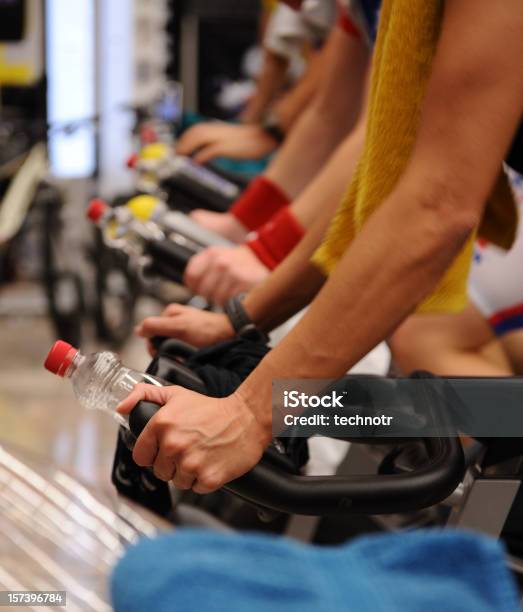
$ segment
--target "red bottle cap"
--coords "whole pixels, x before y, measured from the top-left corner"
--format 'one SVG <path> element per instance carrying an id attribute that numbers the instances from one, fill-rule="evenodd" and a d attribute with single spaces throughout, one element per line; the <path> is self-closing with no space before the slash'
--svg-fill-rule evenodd
<path id="1" fill-rule="evenodd" d="M 104 214 L 109 208 L 106 202 L 100 199 L 92 199 L 86 211 L 86 215 L 93 223 L 97 223 Z"/>
<path id="2" fill-rule="evenodd" d="M 139 155 L 136 153 L 132 153 L 127 160 L 126 164 L 128 168 L 133 169 L 135 168 L 139 160 Z"/>
<path id="3" fill-rule="evenodd" d="M 61 340 L 57 340 L 49 352 L 43 366 L 51 372 L 59 376 L 63 377 L 67 369 L 78 352 L 78 349 L 75 348 L 70 344 Z"/>

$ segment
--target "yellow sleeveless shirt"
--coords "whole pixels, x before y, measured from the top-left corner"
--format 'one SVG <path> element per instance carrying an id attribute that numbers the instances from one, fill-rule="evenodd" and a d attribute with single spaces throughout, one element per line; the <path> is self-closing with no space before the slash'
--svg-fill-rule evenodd
<path id="1" fill-rule="evenodd" d="M 339 206 L 322 244 L 313 256 L 313 262 L 327 274 L 331 272 L 366 221 L 393 190 L 406 167 L 414 147 L 424 97 L 439 36 L 443 12 L 443 0 L 383 0 L 379 28 L 373 60 L 370 98 L 365 146 L 349 187 Z M 470 237 L 433 292 L 419 306 L 417 311 L 446 312 L 458 311 L 467 305 L 467 281 L 473 250 L 475 235 Z M 518 213 L 507 181 L 502 172 L 489 200 L 479 232 L 482 236 L 504 248 L 509 248 L 514 240 Z"/>

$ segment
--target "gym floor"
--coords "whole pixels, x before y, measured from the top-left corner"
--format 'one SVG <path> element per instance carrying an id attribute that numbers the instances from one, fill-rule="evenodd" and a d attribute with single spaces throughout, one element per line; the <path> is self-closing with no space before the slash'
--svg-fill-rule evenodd
<path id="1" fill-rule="evenodd" d="M 56 336 L 46 315 L 46 302 L 41 288 L 36 284 L 15 283 L 4 287 L 0 295 L 0 336 L 3 342 L 0 357 L 0 535 L 0 590 L 66 590 L 68 610 L 110 610 L 107 588 L 107 578 L 123 547 L 140 535 L 171 527 L 143 509 L 117 497 L 110 479 L 117 426 L 105 413 L 84 410 L 76 400 L 70 383 L 45 371 L 43 361 Z M 142 340 L 133 337 L 118 351 L 123 362 L 137 369 L 145 369 L 149 360 Z M 382 346 L 359 365 L 363 371 L 385 370 L 388 358 L 387 352 Z M 311 462 L 309 469 L 317 473 L 331 473 L 341 456 L 327 457 L 324 452 L 324 461 Z M 161 308 L 158 303 L 143 299 L 138 304 L 136 320 Z M 87 353 L 104 348 L 91 339 L 94 334 L 87 326 L 81 348 Z M 329 543 L 330 531 L 324 529 L 318 542 Z"/>
<path id="2" fill-rule="evenodd" d="M 115 446 L 116 425 L 106 414 L 82 409 L 76 401 L 70 383 L 52 375 L 41 365 L 54 338 L 51 327 L 44 314 L 34 314 L 35 304 L 41 303 L 38 286 L 15 286 L 1 295 L 0 333 L 2 348 L 0 357 L 0 534 L 0 590 L 37 588 L 67 590 L 67 610 L 109 610 L 106 577 L 125 543 L 144 533 L 152 533 L 163 526 L 157 519 L 142 509 L 118 499 L 110 482 L 111 465 Z M 121 352 L 123 361 L 142 369 L 148 361 L 141 341 L 131 339 Z M 97 350 L 96 344 L 85 342 L 84 350 Z M 28 303 L 32 312 L 24 312 Z"/>

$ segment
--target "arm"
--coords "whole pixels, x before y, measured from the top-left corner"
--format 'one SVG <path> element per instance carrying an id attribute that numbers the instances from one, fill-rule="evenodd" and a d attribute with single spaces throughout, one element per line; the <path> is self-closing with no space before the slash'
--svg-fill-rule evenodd
<path id="1" fill-rule="evenodd" d="M 263 282 L 249 292 L 245 300 L 245 305 L 253 320 L 265 331 L 270 331 L 285 321 L 309 303 L 320 289 L 325 279 L 309 260 L 320 243 L 347 183 L 347 176 L 351 175 L 356 165 L 364 139 L 364 125 L 363 120 L 353 134 L 347 138 L 312 185 L 301 195 L 293 206 L 302 219 L 307 218 L 308 232 L 287 258 L 269 275 L 267 269 L 259 280 Z M 159 317 L 147 317 L 136 329 L 136 334 L 148 338 L 156 335 L 180 338 L 196 346 L 206 346 L 232 337 L 234 333 L 226 317 L 222 314 L 204 311 L 172 303 Z M 206 253 L 213 264 L 219 259 L 220 270 L 215 270 L 219 275 L 215 286 L 217 291 L 222 291 L 225 260 L 223 249 L 206 249 Z M 235 261 L 244 272 L 249 263 L 242 257 Z M 202 276 L 197 269 L 191 282 L 196 283 Z M 233 294 L 244 288 L 236 286 Z M 200 287 L 200 291 L 206 291 L 206 287 Z M 234 249 L 226 249 L 229 254 Z"/>
<path id="2" fill-rule="evenodd" d="M 171 466 L 176 463 L 176 478 L 199 493 L 214 490 L 254 465 L 260 455 L 260 442 L 267 445 L 271 436 L 271 383 L 274 378 L 297 377 L 335 377 L 341 375 L 363 354 L 387 335 L 432 289 L 479 220 L 482 208 L 520 117 L 523 104 L 523 75 L 517 66 L 523 54 L 523 13 L 520 0 L 506 0 L 502 3 L 453 0 L 447 3 L 441 38 L 425 101 L 417 143 L 410 165 L 402 181 L 367 223 L 325 284 L 305 317 L 266 358 L 234 394 L 222 401 L 175 390 L 157 415 L 151 420 L 134 448 L 134 457 L 140 465 Z M 145 386 L 132 393 L 119 410 L 126 413 L 155 387 Z"/>
<path id="3" fill-rule="evenodd" d="M 295 86 L 278 101 L 273 105 L 272 112 L 277 119 L 279 125 L 285 134 L 289 133 L 292 127 L 296 122 L 312 100 L 321 80 L 322 71 L 321 52 L 316 51 L 311 53 L 305 73 L 298 81 Z"/>
<path id="4" fill-rule="evenodd" d="M 360 114 L 363 88 L 369 56 L 369 51 L 361 39 L 347 34 L 336 26 L 332 31 L 321 53 L 321 66 L 322 76 L 317 94 L 300 117 L 283 145 L 265 173 L 268 178 L 282 188 L 292 200 L 296 197 L 325 162 L 334 149 L 354 126 Z"/>
<path id="5" fill-rule="evenodd" d="M 258 124 L 249 111 L 248 118 L 242 116 L 242 120 L 248 125 L 237 125 L 216 121 L 201 123 L 189 129 L 182 135 L 177 144 L 177 153 L 185 155 L 193 155 L 195 160 L 201 163 L 205 163 L 216 157 L 247 158 L 260 158 L 272 152 L 277 148 L 279 143 L 265 131 L 262 125 Z M 282 130 L 287 134 L 313 98 L 322 70 L 321 54 L 315 54 L 312 58 L 305 74 L 298 82 L 274 107 L 273 112 Z M 271 75 L 271 83 L 274 82 L 275 75 Z M 266 71 L 268 75 L 272 71 Z"/>
<path id="6" fill-rule="evenodd" d="M 523 12 L 518 2 L 479 5 L 469 0 L 454 0 L 448 3 L 440 42 L 424 106 L 418 139 L 410 166 L 397 188 L 370 219 L 348 250 L 301 322 L 271 354 L 245 384 L 243 392 L 249 397 L 272 377 L 333 377 L 341 375 L 397 326 L 434 287 L 480 219 L 484 204 L 517 125 L 523 104 L 523 78 L 515 63 L 523 53 Z M 296 353 L 302 356 L 298 364 L 293 357 Z"/>
<path id="7" fill-rule="evenodd" d="M 356 165 L 363 144 L 365 127 L 364 117 L 355 129 L 337 149 L 320 173 L 302 193 L 291 206 L 292 213 L 299 224 L 305 229 L 314 227 L 306 247 L 300 248 L 302 241 L 299 237 L 288 245 L 290 253 L 278 266 L 272 276 L 269 270 L 255 253 L 254 243 L 263 241 L 260 236 L 256 241 L 252 239 L 245 245 L 234 247 L 212 247 L 191 258 L 184 276 L 184 283 L 196 293 L 210 299 L 213 303 L 220 304 L 239 292 L 251 290 L 267 278 L 267 282 L 262 285 L 261 295 L 265 296 L 268 285 L 268 297 L 264 297 L 264 311 L 269 311 L 272 321 L 282 304 L 290 307 L 306 288 L 308 283 L 301 275 L 302 270 L 313 268 L 308 261 L 315 247 L 319 245 L 324 232 L 332 217 Z M 276 234 L 266 241 L 272 243 L 276 241 L 280 250 L 282 237 L 277 228 L 278 214 L 272 226 Z M 313 278 L 318 276 L 317 270 L 309 271 Z M 282 313 L 274 322 L 282 322 L 280 317 L 290 313 Z M 278 288 L 273 295 L 273 286 Z M 291 247 L 298 241 L 298 246 Z M 280 291 L 286 292 L 280 296 Z M 305 298 L 311 297 L 306 293 Z"/>
<path id="8" fill-rule="evenodd" d="M 259 123 L 268 108 L 285 83 L 288 66 L 288 59 L 277 54 L 266 48 L 264 48 L 262 69 L 256 85 L 256 90 L 239 117 L 243 123 Z"/>
<path id="9" fill-rule="evenodd" d="M 319 90 L 302 113 L 282 147 L 266 172 L 266 176 L 277 184 L 292 198 L 306 185 L 305 177 L 313 175 L 321 166 L 332 151 L 353 126 L 360 112 L 362 85 L 365 76 L 368 59 L 368 51 L 362 40 L 346 34 L 340 28 L 334 28 L 327 42 L 316 61 L 315 71 L 321 72 L 322 76 L 318 84 Z M 196 161 L 203 163 L 220 156 L 241 159 L 263 157 L 275 149 L 279 143 L 258 125 L 232 125 L 217 121 L 198 124 L 185 132 L 177 142 L 176 151 L 182 155 L 192 155 Z M 299 100 L 307 92 L 314 78 L 314 70 L 309 79 L 297 93 Z M 293 109 L 298 99 L 292 102 Z"/>
<path id="10" fill-rule="evenodd" d="M 338 145 L 351 130 L 360 116 L 368 63 L 369 52 L 362 40 L 344 31 L 339 27 L 334 27 L 317 60 L 320 76 L 316 95 L 294 125 L 291 132 L 264 174 L 264 178 L 284 192 L 290 201 L 294 200 L 318 171 Z M 248 231 L 233 213 L 216 213 L 198 210 L 192 213 L 193 218 L 207 228 L 227 237 L 236 242 L 242 242 Z M 179 151 L 187 153 L 194 143 L 185 148 L 186 143 L 195 136 L 199 126 L 195 126 L 187 134 L 187 140 L 180 140 Z M 256 126 L 237 126 L 232 129 L 256 129 Z M 258 198 L 251 199 L 250 206 L 258 207 Z M 230 125 L 219 129 L 231 129 Z M 202 153 L 206 155 L 205 148 Z"/>
<path id="11" fill-rule="evenodd" d="M 335 212 L 339 201 L 356 166 L 364 142 L 365 124 L 364 117 L 352 134 L 345 139 L 319 175 L 292 205 L 293 214 L 308 228 L 305 236 L 286 259 L 268 276 L 264 283 L 252 289 L 245 299 L 245 305 L 252 319 L 263 329 L 268 332 L 284 322 L 308 304 L 321 287 L 325 279 L 310 261 L 312 255 L 321 242 Z"/>
<path id="12" fill-rule="evenodd" d="M 339 202 L 346 190 L 360 156 L 364 143 L 366 124 L 366 107 L 367 97 L 365 93 L 365 105 L 356 126 L 336 149 L 324 166 L 314 179 L 291 204 L 292 213 L 305 229 L 309 229 L 320 215 L 330 220 L 334 214 Z"/>
<path id="13" fill-rule="evenodd" d="M 289 66 L 296 55 L 299 55 L 305 42 L 303 24 L 303 18 L 299 11 L 294 10 L 283 2 L 279 2 L 269 14 L 266 10 L 265 28 L 263 26 L 263 62 L 255 92 L 239 118 L 246 123 L 256 123 L 260 122 L 268 108 L 281 88 L 284 84 Z"/>

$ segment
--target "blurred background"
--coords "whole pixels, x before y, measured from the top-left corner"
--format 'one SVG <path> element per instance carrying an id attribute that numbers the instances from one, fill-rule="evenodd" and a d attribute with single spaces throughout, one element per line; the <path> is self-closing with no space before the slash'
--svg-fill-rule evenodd
<path id="1" fill-rule="evenodd" d="M 124 200 L 136 192 L 136 177 L 126 160 L 146 142 L 151 128 L 163 133 L 164 142 L 173 143 L 177 127 L 202 115 L 232 120 L 241 110 L 254 86 L 259 58 L 260 3 L 256 0 L 223 1 L 143 0 L 0 0 L 0 383 L 0 589 L 68 588 L 68 609 L 108 609 L 105 576 L 124 542 L 162 527 L 161 521 L 141 508 L 117 499 L 110 480 L 117 426 L 107 415 L 83 410 L 75 400 L 70 384 L 43 369 L 43 361 L 53 341 L 59 337 L 88 352 L 107 348 L 119 352 L 125 364 L 143 371 L 150 360 L 142 342 L 132 338 L 133 325 L 145 314 L 159 313 L 170 300 L 187 301 L 190 296 L 177 284 L 145 279 L 125 258 L 104 246 L 99 230 L 84 218 L 88 200 L 97 195 L 108 201 Z"/>

